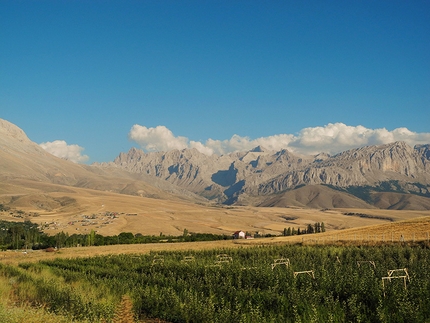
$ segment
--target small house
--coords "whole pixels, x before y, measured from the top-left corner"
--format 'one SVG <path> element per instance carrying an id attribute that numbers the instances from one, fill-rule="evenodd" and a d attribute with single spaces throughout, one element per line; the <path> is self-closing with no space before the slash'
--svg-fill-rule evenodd
<path id="1" fill-rule="evenodd" d="M 241 231 L 237 231 L 233 233 L 233 239 L 245 239 L 245 232 Z"/>

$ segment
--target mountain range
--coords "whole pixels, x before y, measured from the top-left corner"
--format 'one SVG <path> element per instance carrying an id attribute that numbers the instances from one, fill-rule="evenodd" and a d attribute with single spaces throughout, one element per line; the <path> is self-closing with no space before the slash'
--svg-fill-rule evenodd
<path id="1" fill-rule="evenodd" d="M 409 146 L 403 142 L 396 142 L 384 145 L 362 147 L 342 152 L 333 156 L 323 153 L 311 156 L 298 155 L 286 150 L 272 151 L 260 146 L 245 152 L 237 152 L 224 155 L 206 155 L 195 149 L 174 150 L 166 152 L 147 152 L 133 147 L 127 153 L 121 152 L 113 162 L 82 165 L 55 157 L 30 140 L 20 128 L 5 120 L 0 119 L 0 194 L 31 192 L 32 187 L 47 184 L 76 187 L 169 200 L 183 200 L 195 203 L 211 204 L 318 208 L 368 208 L 430 210 L 430 145 Z"/>
<path id="2" fill-rule="evenodd" d="M 384 145 L 363 147 L 342 152 L 333 156 L 323 153 L 311 156 L 296 155 L 287 150 L 271 151 L 259 146 L 250 151 L 233 153 L 221 156 L 216 155 L 208 156 L 194 149 L 177 150 L 165 152 L 145 152 L 135 148 L 130 149 L 128 153 L 122 153 L 111 163 L 100 164 L 100 168 L 115 167 L 137 174 L 143 174 L 169 182 L 218 203 L 239 205 L 316 207 L 314 208 L 353 207 L 367 208 L 371 207 L 401 209 L 407 208 L 418 209 L 430 209 L 430 145 L 409 146 L 402 141 Z"/>

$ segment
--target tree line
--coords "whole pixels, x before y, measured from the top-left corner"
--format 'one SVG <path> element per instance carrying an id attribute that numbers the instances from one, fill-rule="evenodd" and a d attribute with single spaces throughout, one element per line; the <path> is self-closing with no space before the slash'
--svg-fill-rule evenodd
<path id="1" fill-rule="evenodd" d="M 37 224 L 27 220 L 23 222 L 0 221 L 0 250 L 15 249 L 45 249 L 51 247 L 60 248 L 67 247 L 90 246 L 97 246 L 121 244 L 136 244 L 166 242 L 182 242 L 205 241 L 225 240 L 233 238 L 231 236 L 206 233 L 189 233 L 186 228 L 181 236 L 167 236 L 162 233 L 158 235 L 143 235 L 139 233 L 123 232 L 117 235 L 107 236 L 100 235 L 93 230 L 85 234 L 69 234 L 62 231 L 54 235 L 49 235 L 40 230 Z"/>
<path id="2" fill-rule="evenodd" d="M 305 227 L 307 228 L 301 230 L 300 228 L 295 229 L 293 226 L 293 228 L 289 227 L 288 228 L 284 228 L 283 232 L 283 236 L 288 236 L 297 235 L 308 234 L 325 232 L 325 226 L 324 222 L 317 222 L 313 224 L 315 225 L 309 224 Z"/>
<path id="3" fill-rule="evenodd" d="M 232 239 L 232 236 L 223 234 L 199 233 L 191 233 L 184 229 L 183 234 L 176 236 L 160 234 L 158 235 L 144 235 L 140 233 L 134 234 L 130 232 L 123 232 L 117 235 L 107 236 L 102 235 L 93 230 L 87 233 L 71 234 L 62 231 L 54 235 L 49 235 L 40 230 L 38 225 L 28 220 L 22 222 L 0 221 L 0 250 L 13 249 L 45 249 L 51 247 L 60 248 L 67 247 L 90 246 L 97 246 L 123 244 L 141 244 L 150 243 L 173 242 L 211 241 Z M 287 236 L 325 232 L 325 226 L 323 222 L 318 222 L 313 225 L 309 223 L 305 229 L 284 228 L 282 235 Z M 256 234 L 255 237 L 265 237 L 274 235 L 260 235 Z"/>

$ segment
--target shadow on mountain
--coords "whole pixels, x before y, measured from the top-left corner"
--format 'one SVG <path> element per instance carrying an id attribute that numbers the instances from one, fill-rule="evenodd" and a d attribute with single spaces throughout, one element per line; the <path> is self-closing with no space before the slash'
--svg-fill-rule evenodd
<path id="1" fill-rule="evenodd" d="M 228 170 L 221 170 L 216 173 L 213 174 L 211 178 L 212 181 L 221 186 L 226 187 L 233 185 L 236 181 L 236 177 L 238 170 L 234 168 L 234 167 L 233 163 L 229 168 Z"/>
<path id="2" fill-rule="evenodd" d="M 242 189 L 245 184 L 245 181 L 243 180 L 241 180 L 230 187 L 224 191 L 224 193 L 227 197 L 231 197 L 232 196 L 237 192 L 238 192 Z"/>

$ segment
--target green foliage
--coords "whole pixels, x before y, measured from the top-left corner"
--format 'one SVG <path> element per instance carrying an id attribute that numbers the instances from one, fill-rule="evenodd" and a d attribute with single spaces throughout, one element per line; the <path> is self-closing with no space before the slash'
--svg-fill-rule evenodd
<path id="1" fill-rule="evenodd" d="M 297 230 L 293 227 L 284 228 L 282 235 L 285 236 L 297 235 L 304 234 L 309 234 L 325 232 L 325 226 L 323 222 L 316 222 L 312 225 L 313 224 L 308 224 L 305 229 L 301 231 L 299 227 Z"/>
<path id="2" fill-rule="evenodd" d="M 122 295 L 129 295 L 134 313 L 141 319 L 148 317 L 161 319 L 170 322 L 375 322 L 427 322 L 430 315 L 430 249 L 425 245 L 412 247 L 395 245 L 376 247 L 296 246 L 261 246 L 249 248 L 177 252 L 163 252 L 159 254 L 102 256 L 76 259 L 58 259 L 37 264 L 25 264 L 18 268 L 6 266 L 0 267 L 0 274 L 15 279 L 22 288 L 21 293 L 24 297 L 27 290 L 36 290 L 31 302 L 42 302 L 54 312 L 67 312 L 80 319 L 95 320 L 100 317 L 113 317 L 115 306 L 103 298 L 108 296 L 119 303 Z M 382 289 L 381 278 L 387 276 L 388 269 L 407 268 L 411 278 L 405 290 L 402 279 L 394 279 Z M 272 268 L 275 259 L 288 258 L 291 266 L 279 265 Z M 216 263 L 219 254 L 226 254 L 232 258 L 232 262 Z M 39 274 L 48 271 L 52 274 L 50 279 L 37 278 Z M 315 278 L 307 274 L 294 275 L 295 272 L 313 270 Z M 88 298 L 86 289 L 92 290 L 92 298 Z M 190 255 L 193 261 L 183 261 Z M 154 259 L 164 259 L 160 263 Z M 88 286 L 79 289 L 75 286 Z"/>
<path id="3" fill-rule="evenodd" d="M 41 243 L 47 236 L 39 230 L 37 225 L 29 221 L 19 222 L 0 221 L 0 245 L 1 249 L 9 249 L 32 248 L 37 248 Z"/>
<path id="4" fill-rule="evenodd" d="M 51 237 L 39 230 L 38 225 L 29 221 L 21 222 L 0 221 L 0 249 L 20 249 L 24 248 L 35 249 L 43 249 L 49 247 L 54 247 L 58 248 L 82 246 L 96 246 L 120 244 L 132 244 L 149 243 L 166 242 L 164 241 L 175 242 L 210 241 L 232 239 L 229 236 L 203 233 L 190 233 L 184 228 L 184 234 L 176 237 L 172 236 L 144 236 L 141 234 L 134 235 L 129 232 L 125 232 L 112 236 L 103 236 L 92 230 L 87 234 L 75 234 L 69 235 L 68 233 L 60 232 Z"/>

